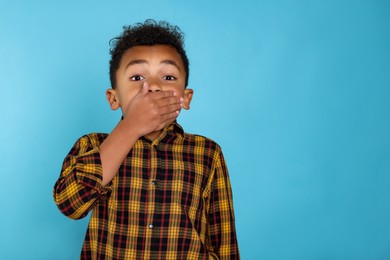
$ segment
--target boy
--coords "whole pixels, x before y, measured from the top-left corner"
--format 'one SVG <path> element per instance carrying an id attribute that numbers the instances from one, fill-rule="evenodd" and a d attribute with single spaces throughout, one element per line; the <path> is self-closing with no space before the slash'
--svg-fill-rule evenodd
<path id="1" fill-rule="evenodd" d="M 142 24 L 126 27 L 121 35 L 113 40 L 113 46 L 111 50 L 110 77 L 112 88 L 106 91 L 106 97 L 112 110 L 121 109 L 123 115 L 122 119 L 110 134 L 94 133 L 82 137 L 76 142 L 64 161 L 60 177 L 55 185 L 53 194 L 55 202 L 62 213 L 73 219 L 84 218 L 92 209 L 92 213 L 81 254 L 81 259 L 239 259 L 239 255 L 235 228 L 231 189 L 228 174 L 220 147 L 213 141 L 204 137 L 185 133 L 176 120 L 181 108 L 189 109 L 193 94 L 193 90 L 187 88 L 189 72 L 189 63 L 183 47 L 183 36 L 179 28 L 164 22 L 157 23 L 151 19 Z"/>

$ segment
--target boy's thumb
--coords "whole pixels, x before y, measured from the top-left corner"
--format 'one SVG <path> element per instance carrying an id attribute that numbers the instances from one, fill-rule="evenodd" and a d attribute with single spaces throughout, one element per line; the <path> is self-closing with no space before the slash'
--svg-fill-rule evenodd
<path id="1" fill-rule="evenodd" d="M 141 89 L 139 93 L 140 95 L 144 95 L 148 94 L 149 90 L 149 87 L 146 81 L 143 83 L 143 84 Z"/>

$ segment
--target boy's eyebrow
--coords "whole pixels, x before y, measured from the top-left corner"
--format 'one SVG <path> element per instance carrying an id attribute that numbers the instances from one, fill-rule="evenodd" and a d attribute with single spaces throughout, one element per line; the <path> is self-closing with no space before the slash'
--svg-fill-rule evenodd
<path id="1" fill-rule="evenodd" d="M 179 71 L 181 70 L 179 66 L 175 61 L 171 60 L 166 59 L 168 60 L 163 60 L 161 63 L 172 65 L 176 67 Z"/>
<path id="2" fill-rule="evenodd" d="M 137 60 L 132 60 L 126 65 L 126 69 L 131 66 L 137 64 L 149 63 L 145 60 L 139 59 Z M 172 60 L 167 59 L 162 61 L 161 60 L 161 64 L 167 64 L 175 66 L 179 71 L 181 70 L 179 66 L 176 62 Z"/>
<path id="3" fill-rule="evenodd" d="M 146 63 L 148 62 L 146 60 L 142 60 L 140 59 L 138 60 L 132 60 L 126 65 L 126 69 L 130 66 L 137 64 Z"/>

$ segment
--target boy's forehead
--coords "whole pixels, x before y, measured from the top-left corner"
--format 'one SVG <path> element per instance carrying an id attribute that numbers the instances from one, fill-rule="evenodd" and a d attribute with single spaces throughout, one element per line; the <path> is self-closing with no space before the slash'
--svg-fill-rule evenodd
<path id="1" fill-rule="evenodd" d="M 124 52 L 122 59 L 122 63 L 126 63 L 130 60 L 143 60 L 147 61 L 150 59 L 173 60 L 180 66 L 184 68 L 183 60 L 178 52 L 175 48 L 168 45 L 157 45 L 147 46 L 141 45 L 139 46 L 135 46 L 128 49 Z"/>

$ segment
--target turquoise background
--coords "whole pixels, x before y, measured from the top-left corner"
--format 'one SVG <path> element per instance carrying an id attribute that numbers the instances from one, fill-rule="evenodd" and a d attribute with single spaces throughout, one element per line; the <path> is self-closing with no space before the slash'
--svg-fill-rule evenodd
<path id="1" fill-rule="evenodd" d="M 179 119 L 186 131 L 211 137 L 222 146 L 229 168 L 233 187 L 238 237 L 242 259 L 390 259 L 390 6 L 390 1 L 242 1 L 175 1 L 171 0 L 145 1 L 0 1 L 0 86 L 1 90 L 0 165 L 0 259 L 78 259 L 88 220 L 73 221 L 60 214 L 52 200 L 52 188 L 59 175 L 62 161 L 77 138 L 89 132 L 109 132 L 120 118 L 120 113 L 111 111 L 105 99 L 105 91 L 108 86 L 109 40 L 120 33 L 122 26 L 150 18 L 163 19 L 180 26 L 186 34 L 186 47 L 190 61 L 190 86 L 196 91 L 191 110 L 182 113 Z"/>

